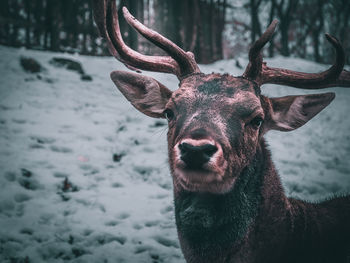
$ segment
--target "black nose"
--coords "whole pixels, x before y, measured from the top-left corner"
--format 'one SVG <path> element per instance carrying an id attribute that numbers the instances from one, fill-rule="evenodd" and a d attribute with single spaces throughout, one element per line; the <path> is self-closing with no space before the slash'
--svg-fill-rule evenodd
<path id="1" fill-rule="evenodd" d="M 185 162 L 187 167 L 192 169 L 201 168 L 203 164 L 207 163 L 213 155 L 217 150 L 217 146 L 210 144 L 206 144 L 198 146 L 195 146 L 188 143 L 180 143 L 179 146 L 181 157 L 180 155 L 181 160 Z"/>

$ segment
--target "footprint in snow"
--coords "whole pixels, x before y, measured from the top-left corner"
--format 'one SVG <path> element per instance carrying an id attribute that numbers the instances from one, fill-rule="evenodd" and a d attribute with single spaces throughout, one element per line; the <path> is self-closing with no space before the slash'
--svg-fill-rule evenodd
<path id="1" fill-rule="evenodd" d="M 23 216 L 24 212 L 24 205 L 25 204 L 21 203 L 17 205 L 16 210 L 16 216 L 19 217 Z"/>
<path id="2" fill-rule="evenodd" d="M 35 179 L 31 178 L 25 178 L 21 177 L 23 178 L 18 178 L 18 183 L 24 188 L 28 190 L 36 190 L 41 189 L 43 188 L 41 184 Z"/>
<path id="3" fill-rule="evenodd" d="M 51 147 L 50 145 L 50 149 L 54 152 L 65 153 L 70 153 L 74 151 L 72 149 L 67 147 L 61 146 L 52 145 Z"/>
<path id="4" fill-rule="evenodd" d="M 30 136 L 30 139 L 38 143 L 39 144 L 51 144 L 55 142 L 56 141 L 55 139 L 50 137 L 41 136 L 33 135 L 35 136 Z"/>
<path id="5" fill-rule="evenodd" d="M 156 252 L 152 252 L 151 251 L 150 256 L 152 259 L 153 260 L 152 263 L 159 263 L 164 261 L 160 258 L 159 254 L 155 253 Z"/>
<path id="6" fill-rule="evenodd" d="M 148 221 L 147 221 L 144 223 L 146 227 L 151 227 L 156 226 L 160 224 L 160 221 L 158 220 L 150 220 Z"/>
<path id="7" fill-rule="evenodd" d="M 114 142 L 114 137 L 110 136 L 106 136 L 104 137 L 106 141 L 110 142 Z"/>
<path id="8" fill-rule="evenodd" d="M 14 134 L 18 134 L 23 133 L 24 130 L 20 128 L 15 128 L 10 131 Z"/>
<path id="9" fill-rule="evenodd" d="M 169 205 L 170 206 L 167 206 L 161 209 L 160 212 L 160 213 L 164 215 L 165 214 L 173 212 L 173 207 Z"/>
<path id="10" fill-rule="evenodd" d="M 18 193 L 14 195 L 14 199 L 16 202 L 21 203 L 27 201 L 31 199 L 31 197 L 25 193 Z"/>
<path id="11" fill-rule="evenodd" d="M 84 172 L 85 170 L 84 175 L 91 175 L 99 173 L 100 170 L 97 168 L 89 164 L 82 164 L 79 166 Z"/>
<path id="12" fill-rule="evenodd" d="M 112 242 L 115 241 L 122 245 L 123 245 L 126 243 L 127 239 L 125 236 L 121 235 L 115 235 L 117 236 L 107 233 L 103 233 L 96 235 L 90 238 L 96 239 L 94 240 L 97 241 L 97 244 L 104 245 Z"/>
<path id="13" fill-rule="evenodd" d="M 12 211 L 15 209 L 15 202 L 14 204 L 13 200 L 7 199 L 2 199 L 4 200 L 0 200 L 0 213 L 2 214 L 6 214 L 4 215 L 10 216 Z"/>
<path id="14" fill-rule="evenodd" d="M 146 146 L 142 148 L 142 151 L 146 153 L 153 153 L 155 150 L 153 148 Z"/>
<path id="15" fill-rule="evenodd" d="M 119 222 L 115 220 L 110 220 L 112 221 L 108 221 L 103 225 L 108 226 L 109 226 L 113 227 L 119 224 Z"/>
<path id="16" fill-rule="evenodd" d="M 36 143 L 31 143 L 30 145 L 29 143 L 29 148 L 32 149 L 43 149 L 46 147 L 44 145 Z"/>
<path id="17" fill-rule="evenodd" d="M 89 142 L 94 140 L 94 138 L 90 136 L 84 135 L 80 135 L 77 137 L 83 140 L 88 141 L 89 141 Z"/>
<path id="18" fill-rule="evenodd" d="M 149 177 L 150 177 L 152 173 L 155 169 L 154 167 L 140 166 L 135 166 L 134 169 L 140 176 L 141 174 L 141 179 L 142 177 L 143 181 L 147 181 Z"/>
<path id="19" fill-rule="evenodd" d="M 178 243 L 174 240 L 158 235 L 157 235 L 153 237 L 155 241 L 156 241 L 160 244 L 164 246 L 169 247 L 179 248 L 179 247 Z"/>
<path id="20" fill-rule="evenodd" d="M 34 190 L 41 189 L 44 187 L 34 178 L 33 177 L 33 173 L 29 170 L 22 168 L 21 171 L 22 176 L 17 179 L 18 183 L 24 188 L 28 190 Z"/>
<path id="21" fill-rule="evenodd" d="M 12 119 L 12 122 L 19 124 L 25 124 L 27 121 L 23 119 Z"/>
<path id="22" fill-rule="evenodd" d="M 62 125 L 61 128 L 66 129 L 71 129 L 72 127 L 72 125 Z"/>
<path id="23" fill-rule="evenodd" d="M 5 172 L 4 176 L 7 181 L 11 182 L 15 181 L 16 177 L 16 174 L 14 172 L 8 171 L 6 172 Z"/>
<path id="24" fill-rule="evenodd" d="M 56 171 L 58 172 L 54 172 L 53 175 L 54 177 L 59 178 L 66 178 L 67 177 L 68 179 L 69 175 L 69 174 L 62 172 Z"/>
<path id="25" fill-rule="evenodd" d="M 167 125 L 167 122 L 166 121 L 158 120 L 154 122 L 154 124 L 149 125 L 149 127 L 154 128 L 163 127 Z"/>
<path id="26" fill-rule="evenodd" d="M 168 197 L 170 195 L 166 194 L 155 194 L 157 195 L 153 195 L 149 196 L 150 198 L 155 199 L 163 199 Z"/>
<path id="27" fill-rule="evenodd" d="M 32 142 L 29 146 L 30 148 L 35 149 L 41 149 L 46 147 L 44 146 L 48 144 L 52 144 L 56 140 L 53 138 L 41 136 L 36 136 L 36 135 L 34 136 L 30 136 L 30 138 L 32 141 Z"/>
<path id="28" fill-rule="evenodd" d="M 162 188 L 166 190 L 171 190 L 172 189 L 172 185 L 171 182 L 163 182 L 165 183 L 161 182 L 157 184 Z"/>
<path id="29" fill-rule="evenodd" d="M 134 222 L 133 227 L 135 230 L 139 230 L 143 228 L 143 226 L 141 224 L 135 223 Z"/>
<path id="30" fill-rule="evenodd" d="M 125 186 L 123 184 L 118 182 L 114 182 L 113 184 L 112 182 L 112 187 L 115 188 L 121 188 Z"/>
<path id="31" fill-rule="evenodd" d="M 22 228 L 20 231 L 21 234 L 28 235 L 33 235 L 33 231 L 34 232 L 32 229 L 28 228 Z"/>
<path id="32" fill-rule="evenodd" d="M 134 251 L 135 254 L 139 254 L 147 251 L 151 251 L 155 249 L 151 246 L 147 245 L 140 245 L 136 247 Z"/>
<path id="33" fill-rule="evenodd" d="M 99 204 L 98 207 L 99 208 L 101 212 L 105 213 L 106 211 L 106 209 L 104 205 L 103 204 Z"/>
<path id="34" fill-rule="evenodd" d="M 116 216 L 120 219 L 123 220 L 130 217 L 130 214 L 125 212 L 124 212 L 122 213 L 121 213 L 118 215 Z"/>
<path id="35" fill-rule="evenodd" d="M 88 236 L 92 234 L 93 232 L 93 230 L 91 229 L 84 229 L 83 231 L 83 235 L 86 236 Z"/>

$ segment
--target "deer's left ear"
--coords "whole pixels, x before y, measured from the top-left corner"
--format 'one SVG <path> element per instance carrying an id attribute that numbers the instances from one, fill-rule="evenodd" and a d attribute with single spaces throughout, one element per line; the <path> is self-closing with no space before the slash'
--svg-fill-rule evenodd
<path id="1" fill-rule="evenodd" d="M 316 115 L 327 106 L 328 106 L 335 96 L 335 93 L 324 93 L 322 94 L 316 94 L 293 96 L 289 96 L 277 98 L 264 98 L 269 101 L 264 100 L 269 104 L 269 113 L 265 121 L 266 121 L 265 125 L 266 130 L 274 129 L 275 130 L 286 131 L 290 131 L 298 128 L 302 126 Z"/>
<path id="2" fill-rule="evenodd" d="M 111 74 L 111 78 L 117 87 L 132 105 L 141 112 L 151 117 L 158 118 L 164 118 L 163 112 L 167 103 L 171 96 L 172 92 L 163 85 L 154 79 L 150 77 L 134 73 L 122 71 L 113 71 Z"/>

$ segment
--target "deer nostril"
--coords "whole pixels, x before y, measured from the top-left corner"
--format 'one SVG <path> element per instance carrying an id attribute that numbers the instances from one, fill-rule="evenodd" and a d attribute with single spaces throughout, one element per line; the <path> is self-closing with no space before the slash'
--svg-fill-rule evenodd
<path id="1" fill-rule="evenodd" d="M 192 168 L 201 168 L 203 164 L 207 163 L 214 154 L 218 149 L 215 145 L 210 144 L 206 144 L 197 146 L 192 145 L 188 143 L 183 143 L 179 144 L 180 153 L 181 153 L 180 159 L 186 163 L 187 167 Z"/>
<path id="2" fill-rule="evenodd" d="M 203 150 L 204 151 L 204 155 L 205 153 L 208 157 L 212 157 L 218 149 L 215 145 L 207 144 L 208 145 L 203 145 L 205 146 Z"/>

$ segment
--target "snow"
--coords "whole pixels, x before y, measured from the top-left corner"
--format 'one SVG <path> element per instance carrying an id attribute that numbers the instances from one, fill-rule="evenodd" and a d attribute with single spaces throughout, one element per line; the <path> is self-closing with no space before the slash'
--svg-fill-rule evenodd
<path id="1" fill-rule="evenodd" d="M 126 70 L 124 66 L 112 58 L 71 55 L 11 48 L 0 46 L 0 151 L 0 262 L 86 262 L 184 262 L 178 243 L 173 210 L 172 183 L 167 164 L 166 122 L 144 116 L 132 107 L 116 89 L 109 77 L 110 72 L 117 69 Z M 302 128 L 288 133 L 270 132 L 267 137 L 273 157 L 288 195 L 309 200 L 320 200 L 336 194 L 349 192 L 350 186 L 350 124 L 349 113 L 350 89 L 334 88 L 325 91 L 334 91 L 337 96 L 331 105 Z M 266 61 L 272 66 L 286 67 L 301 71 L 317 72 L 328 67 L 299 59 L 277 57 Z M 85 71 L 94 78 L 91 82 L 80 81 L 80 75 L 62 68 L 57 68 L 49 63 L 50 59 L 57 56 L 71 58 L 82 63 Z M 226 60 L 200 67 L 205 72 L 228 72 L 234 75 L 241 75 L 243 70 L 236 68 L 234 60 Z M 33 57 L 46 69 L 40 74 L 25 73 L 19 63 L 20 56 Z M 313 93 L 291 88 L 266 85 L 262 93 L 272 96 Z M 171 75 L 144 72 L 174 90 L 177 86 L 177 79 Z"/>

